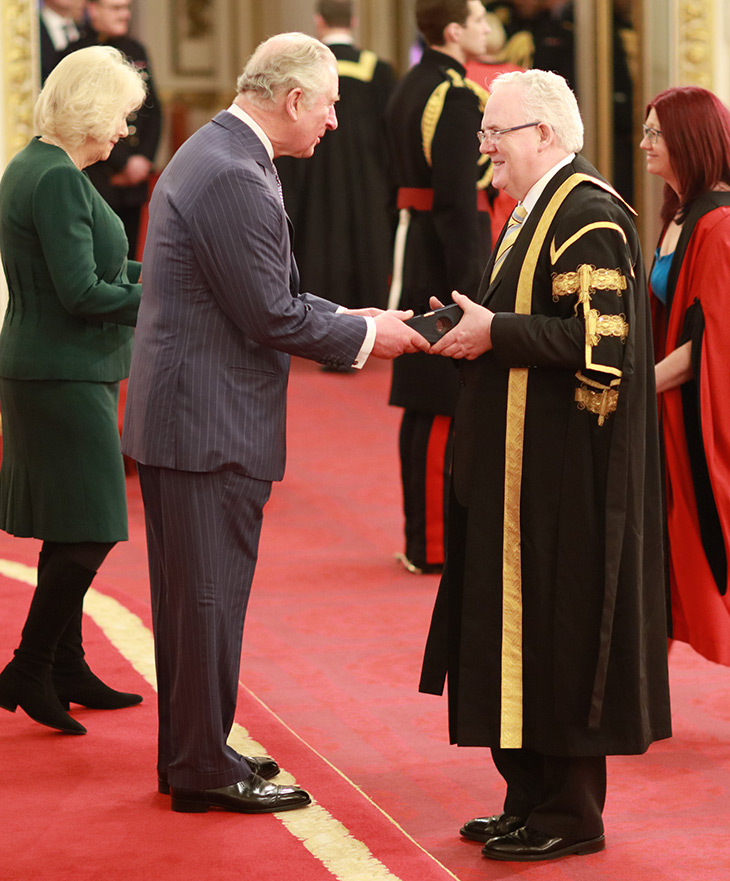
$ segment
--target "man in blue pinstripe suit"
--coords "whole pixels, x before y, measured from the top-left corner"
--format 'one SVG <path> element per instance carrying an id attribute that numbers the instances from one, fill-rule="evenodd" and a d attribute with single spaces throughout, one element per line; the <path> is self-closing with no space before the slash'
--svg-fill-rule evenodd
<path id="1" fill-rule="evenodd" d="M 226 743 L 235 714 L 244 615 L 256 561 L 262 514 L 273 480 L 280 480 L 284 473 L 286 396 L 289 356 L 295 354 L 337 367 L 361 367 L 369 356 L 388 358 L 427 347 L 424 339 L 400 320 L 408 314 L 370 310 L 350 311 L 299 289 L 298 271 L 291 254 L 290 231 L 272 159 L 279 155 L 310 156 L 327 129 L 336 129 L 337 71 L 335 57 L 323 44 L 299 33 L 273 37 L 257 48 L 239 79 L 236 100 L 183 144 L 163 173 L 153 193 L 143 271 L 144 284 L 128 392 L 122 449 L 138 463 L 146 516 L 159 701 L 159 791 L 171 793 L 172 810 L 201 813 L 212 807 L 249 813 L 287 810 L 309 804 L 309 794 L 294 786 L 279 786 L 268 781 L 280 770 L 271 758 L 241 756 Z"/>

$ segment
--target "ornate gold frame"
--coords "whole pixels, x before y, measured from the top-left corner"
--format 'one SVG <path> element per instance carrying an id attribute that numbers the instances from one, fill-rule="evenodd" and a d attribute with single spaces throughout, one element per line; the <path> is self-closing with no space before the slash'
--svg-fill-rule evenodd
<path id="1" fill-rule="evenodd" d="M 683 85 L 696 85 L 712 90 L 714 79 L 714 53 L 713 36 L 715 32 L 715 3 L 711 0 L 679 0 L 677 8 L 677 74 L 678 82 Z"/>
<path id="2" fill-rule="evenodd" d="M 3 129 L 2 160 L 3 164 L 24 146 L 33 134 L 33 109 L 39 83 L 37 20 L 37 5 L 31 0 L 5 0 L 2 4 L 1 40 L 2 44 Z"/>

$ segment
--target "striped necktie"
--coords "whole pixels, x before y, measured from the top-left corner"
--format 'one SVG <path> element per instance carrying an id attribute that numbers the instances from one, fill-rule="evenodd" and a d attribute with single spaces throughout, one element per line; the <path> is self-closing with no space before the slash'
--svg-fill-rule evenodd
<path id="1" fill-rule="evenodd" d="M 279 199 L 284 210 L 286 213 L 282 184 L 276 167 L 272 162 L 272 166 L 278 192 Z"/>
<path id="2" fill-rule="evenodd" d="M 499 247 L 492 271 L 490 282 L 494 280 L 498 273 L 509 251 L 516 240 L 522 224 L 527 214 L 527 212 L 523 204 L 519 203 L 513 211 L 506 230 Z"/>

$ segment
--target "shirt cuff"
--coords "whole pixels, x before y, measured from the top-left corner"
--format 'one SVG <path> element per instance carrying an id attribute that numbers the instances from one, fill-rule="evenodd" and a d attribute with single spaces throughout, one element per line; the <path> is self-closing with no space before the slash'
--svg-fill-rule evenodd
<path id="1" fill-rule="evenodd" d="M 357 355 L 352 365 L 355 369 L 362 369 L 372 351 L 375 342 L 376 334 L 376 326 L 373 317 L 360 316 L 366 321 L 366 334 L 360 350 Z M 345 311 L 345 307 L 339 306 L 336 311 L 339 313 Z"/>
<path id="2" fill-rule="evenodd" d="M 366 335 L 361 348 L 352 366 L 357 369 L 361 369 L 365 364 L 372 351 L 375 342 L 376 334 L 376 326 L 373 317 L 364 317 L 367 325 Z"/>

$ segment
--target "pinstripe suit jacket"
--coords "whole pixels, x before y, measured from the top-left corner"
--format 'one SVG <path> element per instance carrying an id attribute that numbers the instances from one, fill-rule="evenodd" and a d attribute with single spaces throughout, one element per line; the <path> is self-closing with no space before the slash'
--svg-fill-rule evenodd
<path id="1" fill-rule="evenodd" d="M 298 291 L 299 277 L 291 252 L 289 224 L 279 198 L 273 166 L 261 141 L 243 121 L 224 110 L 182 145 L 161 176 L 153 194 L 143 266 L 143 289 L 130 376 L 123 437 L 123 452 L 143 464 L 192 471 L 234 470 L 261 480 L 279 480 L 284 475 L 286 395 L 290 353 L 337 366 L 352 364 L 364 340 L 367 325 L 361 317 L 335 315 L 336 304 Z"/>

